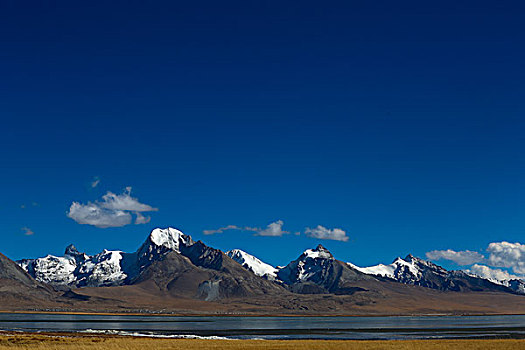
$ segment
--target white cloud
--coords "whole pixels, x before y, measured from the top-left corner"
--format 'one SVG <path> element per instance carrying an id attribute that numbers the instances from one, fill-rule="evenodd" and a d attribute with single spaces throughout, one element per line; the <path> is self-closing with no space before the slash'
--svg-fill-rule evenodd
<path id="1" fill-rule="evenodd" d="M 266 228 L 261 230 L 257 228 L 255 236 L 256 235 L 261 236 L 281 236 L 289 232 L 283 231 L 282 228 L 284 224 L 283 220 L 279 220 L 269 224 Z M 245 229 L 249 229 L 251 228 L 247 228 Z M 255 229 L 251 229 L 252 231 Z"/>
<path id="2" fill-rule="evenodd" d="M 254 232 L 254 236 L 265 236 L 280 237 L 291 232 L 283 230 L 284 223 L 283 220 L 278 220 L 269 224 L 265 228 L 245 226 L 229 225 L 215 229 L 205 230 L 202 232 L 206 235 L 210 235 L 222 233 L 229 230 L 247 231 Z M 305 228 L 304 234 L 310 237 L 319 239 L 343 241 L 345 242 L 349 240 L 349 238 L 344 230 L 337 228 L 329 229 L 320 225 L 315 228 Z M 301 235 L 301 232 L 295 232 L 295 236 Z"/>
<path id="3" fill-rule="evenodd" d="M 71 205 L 67 216 L 74 220 L 80 224 L 85 224 L 95 226 L 100 228 L 119 227 L 127 225 L 131 223 L 132 217 L 130 213 L 119 210 L 111 210 L 102 208 L 96 203 L 89 202 L 86 204 L 82 204 L 74 201 Z"/>
<path id="4" fill-rule="evenodd" d="M 127 187 L 125 191 L 119 195 L 108 191 L 102 198 L 102 201 L 89 202 L 85 205 L 78 202 L 72 202 L 70 208 L 66 215 L 80 224 L 85 224 L 95 226 L 100 228 L 119 227 L 127 225 L 132 222 L 132 217 L 131 212 L 136 214 L 135 224 L 144 224 L 150 221 L 150 218 L 142 215 L 141 212 L 157 211 L 158 209 L 139 202 L 138 199 L 131 197 L 131 187 Z"/>
<path id="5" fill-rule="evenodd" d="M 483 255 L 477 252 L 467 250 L 463 251 L 456 251 L 450 249 L 446 250 L 434 250 L 426 253 L 427 258 L 433 260 L 439 260 L 443 259 L 452 261 L 459 265 L 470 265 L 476 263 L 483 262 L 485 259 Z"/>
<path id="6" fill-rule="evenodd" d="M 487 249 L 489 256 L 488 261 L 491 266 L 511 268 L 515 273 L 523 275 L 525 274 L 525 244 L 515 243 L 504 242 L 498 242 L 490 243 Z"/>
<path id="7" fill-rule="evenodd" d="M 22 227 L 21 230 L 23 231 L 24 235 L 30 236 L 35 234 L 34 233 L 30 228 L 26 227 Z"/>
<path id="8" fill-rule="evenodd" d="M 139 212 L 135 212 L 136 215 L 135 224 L 145 224 L 150 222 L 151 221 L 151 217 L 149 216 L 145 216 L 143 215 Z"/>
<path id="9" fill-rule="evenodd" d="M 514 278 L 519 278 L 523 279 L 525 276 L 525 244 L 517 243 L 511 243 L 503 241 L 501 242 L 494 242 L 489 244 L 487 249 L 488 257 L 476 252 L 471 251 L 437 250 L 431 251 L 426 254 L 427 258 L 434 260 L 444 259 L 456 262 L 459 265 L 474 265 L 464 271 L 473 273 L 488 279 L 501 280 L 506 280 Z M 505 268 L 510 271 L 493 268 L 495 267 Z M 482 262 L 484 265 L 477 264 Z M 514 274 L 510 273 L 511 270 Z"/>
<path id="10" fill-rule="evenodd" d="M 91 183 L 91 187 L 93 188 L 97 187 L 100 182 L 100 178 L 99 177 L 95 177 Z"/>
<path id="11" fill-rule="evenodd" d="M 342 241 L 346 242 L 350 238 L 347 236 L 345 231 L 339 228 L 329 229 L 323 226 L 319 225 L 314 228 L 306 228 L 305 233 L 307 236 L 319 239 Z"/>
<path id="12" fill-rule="evenodd" d="M 205 230 L 202 232 L 206 235 L 211 235 L 221 233 L 228 230 L 241 230 L 244 228 L 234 225 L 228 225 L 224 227 L 223 227 L 213 230 Z"/>
<path id="13" fill-rule="evenodd" d="M 509 273 L 506 271 L 499 269 L 494 269 L 487 266 L 476 264 L 465 270 L 466 272 L 471 273 L 483 278 L 494 281 L 505 281 L 513 279 L 519 279 L 520 277 Z"/>
<path id="14" fill-rule="evenodd" d="M 120 210 L 138 212 L 142 212 L 157 211 L 158 209 L 145 204 L 139 202 L 138 199 L 131 197 L 131 187 L 127 187 L 123 194 L 118 195 L 108 191 L 102 198 L 104 200 L 98 204 L 103 208 L 113 210 Z"/>
<path id="15" fill-rule="evenodd" d="M 234 225 L 228 225 L 217 229 L 207 230 L 202 231 L 205 235 L 209 235 L 221 233 L 228 230 L 234 230 L 255 232 L 255 236 L 281 236 L 285 234 L 290 233 L 282 229 L 284 223 L 282 220 L 278 220 L 269 224 L 266 228 L 262 228 L 246 226 L 245 227 Z"/>

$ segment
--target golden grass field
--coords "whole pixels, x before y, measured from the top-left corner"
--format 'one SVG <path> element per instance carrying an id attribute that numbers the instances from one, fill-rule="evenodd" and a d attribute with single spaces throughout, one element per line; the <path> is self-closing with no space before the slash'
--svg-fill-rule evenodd
<path id="1" fill-rule="evenodd" d="M 303 350 L 358 349 L 363 350 L 396 349 L 409 350 L 416 349 L 435 350 L 459 349 L 463 350 L 504 349 L 512 350 L 525 349 L 525 340 L 421 340 L 399 341 L 342 341 L 320 340 L 208 340 L 186 339 L 160 339 L 106 336 L 57 336 L 49 335 L 17 334 L 15 335 L 0 335 L 0 349 L 33 349 L 37 350 L 60 349 L 85 350 L 136 350 L 179 349 L 210 349 L 219 350 L 223 349 L 236 350 L 244 349 L 285 350 L 299 349 Z"/>

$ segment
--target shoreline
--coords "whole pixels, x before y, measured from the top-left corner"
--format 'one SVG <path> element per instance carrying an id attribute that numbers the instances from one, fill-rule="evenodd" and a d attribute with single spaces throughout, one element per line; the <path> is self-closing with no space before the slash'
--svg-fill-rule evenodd
<path id="1" fill-rule="evenodd" d="M 173 340 L 213 340 L 236 341 L 285 341 L 289 342 L 296 341 L 333 341 L 356 342 L 388 342 L 393 341 L 400 342 L 407 341 L 458 340 L 519 340 L 525 342 L 525 334 L 516 337 L 510 336 L 499 337 L 494 335 L 489 336 L 485 335 L 441 336 L 437 337 L 433 336 L 422 338 L 338 338 L 321 337 L 303 338 L 257 338 L 254 333 L 252 338 L 235 338 L 235 336 L 221 335 L 203 335 L 191 333 L 169 334 L 151 334 L 128 331 L 114 331 L 110 330 L 102 331 L 93 330 L 85 331 L 41 331 L 37 330 L 33 331 L 21 330 L 0 330 L 0 338 L 5 337 L 35 337 L 50 338 L 72 338 L 70 339 L 93 338 L 128 339 Z M 431 329 L 424 331 L 433 331 Z M 381 331 L 378 330 L 373 334 Z M 296 333 L 301 335 L 301 332 Z"/>
<path id="2" fill-rule="evenodd" d="M 36 310 L 0 310 L 0 314 L 51 314 L 62 315 L 113 316 L 133 316 L 186 317 L 357 317 L 355 318 L 364 317 L 466 317 L 485 316 L 489 317 L 494 316 L 523 316 L 525 313 L 432 313 L 420 314 L 416 313 L 408 314 L 285 314 L 237 313 L 183 313 L 153 312 L 115 312 L 93 311 L 58 311 Z"/>
<path id="3" fill-rule="evenodd" d="M 99 328 L 71 329 L 57 330 L 42 328 L 38 329 L 26 328 L 9 328 L 0 329 L 0 337 L 24 336 L 29 337 L 51 337 L 82 338 L 87 337 L 161 339 L 240 340 L 291 341 L 407 341 L 452 340 L 502 340 L 509 339 L 525 341 L 525 327 L 508 325 L 503 327 L 424 327 L 401 327 L 325 328 L 234 328 L 170 329 L 137 329 L 129 328 L 115 329 L 103 327 Z M 42 322 L 40 319 L 35 322 Z"/>

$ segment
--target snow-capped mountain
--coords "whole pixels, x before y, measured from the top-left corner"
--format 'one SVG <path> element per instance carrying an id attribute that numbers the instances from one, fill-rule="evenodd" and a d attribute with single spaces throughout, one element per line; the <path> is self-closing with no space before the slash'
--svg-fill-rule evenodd
<path id="1" fill-rule="evenodd" d="M 240 264 L 245 268 L 251 271 L 260 277 L 264 277 L 270 280 L 275 280 L 277 276 L 278 269 L 268 264 L 263 262 L 254 256 L 247 253 L 239 249 L 234 249 L 227 252 L 225 254 Z"/>
<path id="2" fill-rule="evenodd" d="M 143 269 L 168 252 L 173 251 L 180 252 L 180 248 L 190 246 L 194 243 L 191 237 L 174 228 L 158 229 L 152 231 L 142 246 L 134 253 L 126 253 L 115 250 L 107 250 L 92 256 L 79 252 L 72 244 L 66 248 L 64 256 L 59 257 L 51 255 L 42 258 L 21 260 L 16 262 L 34 278 L 38 281 L 57 286 L 73 286 L 77 287 L 90 286 L 109 286 L 120 285 L 137 275 Z"/>
<path id="3" fill-rule="evenodd" d="M 74 246 L 70 245 L 66 249 L 64 256 L 60 257 L 49 255 L 42 258 L 21 260 L 17 262 L 22 268 L 38 281 L 57 286 L 103 286 L 118 285 L 122 283 L 127 276 L 124 272 L 120 263 L 123 257 L 123 253 L 119 251 L 113 251 L 105 250 L 98 254 L 91 256 L 78 252 Z"/>
<path id="4" fill-rule="evenodd" d="M 79 267 L 79 277 L 77 285 L 96 286 L 108 286 L 121 284 L 128 276 L 122 267 L 121 262 L 125 254 L 120 251 L 114 251 L 104 250 L 103 252 L 91 257 L 83 262 Z"/>
<path id="5" fill-rule="evenodd" d="M 318 281 L 323 280 L 329 273 L 330 265 L 335 259 L 329 251 L 321 245 L 319 245 L 314 249 L 309 249 L 303 252 L 296 260 L 291 262 L 286 266 L 278 271 L 278 277 L 285 283 L 290 285 L 295 283 L 306 282 L 311 280 Z"/>
<path id="6" fill-rule="evenodd" d="M 525 280 L 520 279 L 516 276 L 515 276 L 509 274 L 506 279 L 497 278 L 503 276 L 495 274 L 491 274 L 489 267 L 479 266 L 482 270 L 476 273 L 469 269 L 469 270 L 464 271 L 469 275 L 474 277 L 487 279 L 493 283 L 507 287 L 519 294 L 525 294 Z"/>
<path id="7" fill-rule="evenodd" d="M 391 264 L 387 265 L 381 264 L 368 267 L 359 267 L 353 264 L 349 263 L 350 266 L 364 273 L 378 276 L 387 277 L 406 284 L 410 284 L 421 285 L 421 283 L 426 284 L 423 280 L 423 272 L 431 270 L 434 273 L 440 276 L 447 276 L 448 271 L 439 266 L 427 261 L 415 257 L 409 254 L 405 259 L 398 257 Z"/>
<path id="8" fill-rule="evenodd" d="M 74 272 L 77 266 L 75 259 L 66 255 L 63 257 L 48 255 L 46 257 L 34 259 L 24 259 L 17 262 L 22 268 L 38 281 L 55 285 L 69 285 L 75 282 Z"/>
<path id="9" fill-rule="evenodd" d="M 291 290 L 295 292 L 310 294 L 327 293 L 350 294 L 362 288 L 355 288 L 352 283 L 358 281 L 375 279 L 352 268 L 346 264 L 335 259 L 331 253 L 320 244 L 314 249 L 309 249 L 305 251 L 296 259 L 278 271 L 277 276 L 281 281 L 290 286 Z"/>
<path id="10" fill-rule="evenodd" d="M 355 269 L 367 274 L 389 278 L 404 284 L 415 285 L 439 290 L 462 291 L 479 291 L 483 290 L 502 291 L 509 292 L 509 286 L 498 284 L 478 276 L 475 276 L 462 271 L 449 271 L 431 262 L 413 256 L 409 254 L 403 259 L 398 257 L 389 265 L 380 264 L 375 266 L 365 267 L 359 267 L 351 263 L 347 264 Z"/>
<path id="11" fill-rule="evenodd" d="M 508 287 L 515 291 L 516 293 L 521 294 L 525 294 L 525 281 L 520 279 L 514 279 L 508 281 Z"/>
<path id="12" fill-rule="evenodd" d="M 495 279 L 491 278 L 488 278 L 488 280 L 496 284 L 501 285 L 507 287 L 511 289 L 515 292 L 519 294 L 525 294 L 525 281 L 524 281 L 520 279 L 500 280 Z M 480 278 L 484 278 L 479 276 L 473 275 L 474 276 Z"/>
<path id="13" fill-rule="evenodd" d="M 173 251 L 181 254 L 181 248 L 188 247 L 195 243 L 190 236 L 185 234 L 179 230 L 170 227 L 165 229 L 157 228 L 152 231 L 146 240 L 136 252 L 136 256 L 139 270 L 149 265 L 153 261 L 157 260 L 168 252 Z"/>

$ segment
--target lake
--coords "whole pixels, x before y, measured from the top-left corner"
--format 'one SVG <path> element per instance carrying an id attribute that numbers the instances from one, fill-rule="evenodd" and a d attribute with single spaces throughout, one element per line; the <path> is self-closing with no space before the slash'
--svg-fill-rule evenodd
<path id="1" fill-rule="evenodd" d="M 525 338 L 525 315 L 479 316 L 407 316 L 385 317 L 276 317 L 210 316 L 90 315 L 0 313 L 0 329 L 9 331 L 52 332 L 80 332 L 165 337 L 221 337 L 241 339 L 408 339 L 488 337 L 507 338 Z"/>

